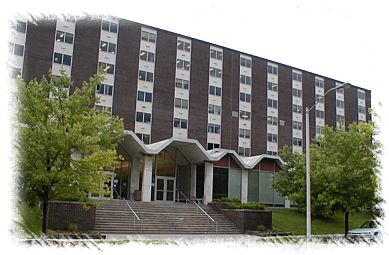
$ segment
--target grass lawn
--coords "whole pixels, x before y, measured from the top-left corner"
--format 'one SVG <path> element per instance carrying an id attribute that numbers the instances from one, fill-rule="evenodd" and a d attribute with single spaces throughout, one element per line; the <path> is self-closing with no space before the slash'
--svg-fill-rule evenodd
<path id="1" fill-rule="evenodd" d="M 296 209 L 274 208 L 266 208 L 273 212 L 272 215 L 273 221 L 272 219 L 273 228 L 279 231 L 286 232 L 290 232 L 295 235 L 306 235 L 306 216 L 305 212 L 301 212 Z M 337 213 L 329 219 L 317 219 L 312 216 L 312 234 L 344 234 L 344 213 Z M 360 213 L 358 214 L 349 214 L 349 229 L 355 228 L 359 226 L 366 221 L 374 218 L 374 216 L 367 214 Z"/>
<path id="2" fill-rule="evenodd" d="M 42 215 L 41 209 L 37 208 L 32 208 L 28 207 L 26 203 L 22 203 L 19 209 L 18 210 L 19 215 L 19 219 L 16 223 L 22 228 L 24 232 L 23 234 L 29 236 L 37 235 L 41 235 L 41 227 Z"/>

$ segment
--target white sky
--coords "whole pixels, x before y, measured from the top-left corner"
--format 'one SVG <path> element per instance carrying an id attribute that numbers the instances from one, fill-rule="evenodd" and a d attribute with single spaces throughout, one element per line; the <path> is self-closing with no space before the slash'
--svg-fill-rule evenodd
<path id="1" fill-rule="evenodd" d="M 1 7 L 1 34 L 6 36 L 1 37 L 2 83 L 7 84 L 7 75 L 4 71 L 7 58 L 7 47 L 8 21 L 14 14 L 58 14 L 65 13 L 82 15 L 91 14 L 113 15 L 206 41 L 279 62 L 372 90 L 372 105 L 381 117 L 379 124 L 381 128 L 380 140 L 388 146 L 388 135 L 384 133 L 389 130 L 387 110 L 389 110 L 387 100 L 388 84 L 387 80 L 389 52 L 389 6 L 388 1 L 371 0 L 367 1 L 331 0 L 284 0 L 250 1 L 246 0 L 232 1 L 209 0 L 177 1 L 159 1 L 155 0 L 125 1 L 102 0 L 88 1 L 76 0 L 53 1 L 9 1 Z M 9 168 L 10 149 L 5 145 L 10 143 L 10 131 L 9 124 L 8 98 L 2 89 L 1 101 L 1 123 L 2 161 L 1 177 Z M 388 158 L 386 152 L 383 158 L 384 185 L 387 181 Z M 1 194 L 10 194 L 9 187 L 1 186 Z M 384 188 L 384 197 L 388 198 L 388 190 Z"/>

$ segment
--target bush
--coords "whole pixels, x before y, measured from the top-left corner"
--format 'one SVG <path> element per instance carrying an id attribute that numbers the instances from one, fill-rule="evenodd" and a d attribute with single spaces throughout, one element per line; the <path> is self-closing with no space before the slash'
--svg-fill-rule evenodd
<path id="1" fill-rule="evenodd" d="M 77 232 L 78 228 L 78 225 L 75 223 L 69 223 L 68 226 L 68 230 L 72 232 Z"/>
<path id="2" fill-rule="evenodd" d="M 265 232 L 266 231 L 266 227 L 263 225 L 258 225 L 256 228 L 258 232 Z"/>
<path id="3" fill-rule="evenodd" d="M 250 209 L 263 210 L 265 209 L 264 205 L 263 205 L 256 203 L 243 203 L 239 204 L 229 204 L 227 207 L 227 209 Z"/>
<path id="4" fill-rule="evenodd" d="M 235 202 L 239 203 L 241 202 L 240 199 L 236 198 L 231 198 L 223 197 L 220 199 L 213 199 L 213 202 Z"/>

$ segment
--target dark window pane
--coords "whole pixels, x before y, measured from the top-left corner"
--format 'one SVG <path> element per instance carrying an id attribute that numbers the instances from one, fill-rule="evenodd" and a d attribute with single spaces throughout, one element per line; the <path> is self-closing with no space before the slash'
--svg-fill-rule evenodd
<path id="1" fill-rule="evenodd" d="M 155 43 L 156 39 L 156 35 L 151 33 L 149 33 L 149 41 Z"/>
<path id="2" fill-rule="evenodd" d="M 110 23 L 111 27 L 110 25 L 110 32 L 117 33 L 117 27 L 118 29 L 117 24 L 113 23 Z"/>
<path id="3" fill-rule="evenodd" d="M 152 94 L 151 93 L 147 93 L 146 91 L 145 96 L 145 101 L 148 102 L 152 102 Z"/>
<path id="4" fill-rule="evenodd" d="M 69 65 L 70 67 L 71 63 L 71 56 L 69 55 L 64 54 L 63 57 L 63 64 L 65 65 Z"/>
<path id="5" fill-rule="evenodd" d="M 111 43 L 109 43 L 109 45 L 108 52 L 111 53 L 115 53 L 116 51 L 116 45 Z"/>
<path id="6" fill-rule="evenodd" d="M 109 22 L 105 21 L 102 21 L 102 30 L 109 31 Z"/>
<path id="7" fill-rule="evenodd" d="M 65 41 L 67 43 L 73 44 L 73 34 L 67 33 L 66 32 Z"/>
<path id="8" fill-rule="evenodd" d="M 143 113 L 141 112 L 136 112 L 136 121 L 139 122 L 143 122 Z"/>
<path id="9" fill-rule="evenodd" d="M 187 129 L 187 120 L 183 120 L 182 118 L 181 123 L 181 128 L 186 129 Z"/>
<path id="10" fill-rule="evenodd" d="M 144 121 L 145 123 L 149 123 L 151 120 L 151 114 L 149 113 L 144 113 Z"/>
<path id="11" fill-rule="evenodd" d="M 152 82 L 153 82 L 153 73 L 147 72 L 147 78 L 146 76 L 147 80 L 147 81 Z"/>
<path id="12" fill-rule="evenodd" d="M 144 101 L 144 92 L 142 91 L 138 91 L 137 100 L 142 101 Z"/>
<path id="13" fill-rule="evenodd" d="M 146 78 L 146 72 L 141 70 L 139 72 L 139 78 L 140 80 L 144 80 L 145 82 Z"/>
<path id="14" fill-rule="evenodd" d="M 108 42 L 102 41 L 100 43 L 100 50 L 105 51 L 105 53 L 108 49 Z"/>
<path id="15" fill-rule="evenodd" d="M 64 42 L 64 35 L 65 33 L 61 31 L 57 31 L 56 34 L 56 41 L 60 42 Z"/>
<path id="16" fill-rule="evenodd" d="M 107 73 L 110 74 L 114 74 L 114 65 L 111 64 L 107 64 Z"/>
<path id="17" fill-rule="evenodd" d="M 176 118 L 174 118 L 174 127 L 179 127 L 180 125 L 180 120 Z"/>
<path id="18" fill-rule="evenodd" d="M 14 54 L 19 56 L 23 56 L 24 47 L 23 45 L 15 44 L 15 47 Z"/>
<path id="19" fill-rule="evenodd" d="M 26 31 L 26 24 L 25 22 L 17 21 L 16 27 L 16 31 L 23 33 L 27 32 Z"/>
<path id="20" fill-rule="evenodd" d="M 62 54 L 58 53 L 54 53 L 54 63 L 62 64 Z"/>

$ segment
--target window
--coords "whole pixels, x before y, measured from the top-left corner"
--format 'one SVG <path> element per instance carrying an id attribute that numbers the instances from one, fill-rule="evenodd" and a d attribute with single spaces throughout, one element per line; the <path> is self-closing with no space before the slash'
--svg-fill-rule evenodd
<path id="1" fill-rule="evenodd" d="M 252 83 L 251 78 L 250 76 L 240 75 L 240 83 L 248 85 L 251 85 Z"/>
<path id="2" fill-rule="evenodd" d="M 177 98 L 175 98 L 175 107 L 184 109 L 188 109 L 188 107 L 189 101 L 185 99 Z"/>
<path id="3" fill-rule="evenodd" d="M 298 130 L 302 130 L 302 122 L 294 121 L 293 120 L 293 125 L 292 123 L 293 129 Z"/>
<path id="4" fill-rule="evenodd" d="M 320 79 L 315 78 L 315 86 L 320 88 L 324 88 L 324 81 Z"/>
<path id="5" fill-rule="evenodd" d="M 344 101 L 338 100 L 336 100 L 336 106 L 339 108 L 344 108 Z"/>
<path id="6" fill-rule="evenodd" d="M 248 129 L 239 129 L 239 137 L 244 138 L 250 138 L 251 131 Z"/>
<path id="7" fill-rule="evenodd" d="M 54 63 L 66 65 L 71 65 L 71 56 L 69 55 L 64 54 L 55 52 L 54 55 Z"/>
<path id="8" fill-rule="evenodd" d="M 246 67 L 251 68 L 252 62 L 250 59 L 242 58 L 241 56 L 240 61 L 240 65 Z"/>
<path id="9" fill-rule="evenodd" d="M 9 46 L 9 50 L 10 54 L 21 56 L 25 55 L 24 54 L 24 46 L 22 45 L 17 44 L 13 43 L 10 43 Z"/>
<path id="10" fill-rule="evenodd" d="M 361 90 L 358 90 L 357 95 L 358 93 L 358 99 L 365 100 L 365 92 Z"/>
<path id="11" fill-rule="evenodd" d="M 98 94 L 111 95 L 113 94 L 113 86 L 105 84 L 100 84 L 96 86 L 96 91 Z"/>
<path id="12" fill-rule="evenodd" d="M 267 140 L 268 142 L 272 142 L 277 143 L 278 139 L 278 135 L 277 134 L 267 133 Z"/>
<path id="13" fill-rule="evenodd" d="M 240 113 L 239 114 L 241 119 L 246 120 L 250 120 L 251 116 L 251 113 L 246 111 L 240 110 Z"/>
<path id="14" fill-rule="evenodd" d="M 279 154 L 275 151 L 267 151 L 266 154 L 269 155 L 277 156 Z"/>
<path id="15" fill-rule="evenodd" d="M 220 144 L 210 143 L 208 143 L 207 146 L 208 150 L 211 150 L 215 148 L 220 148 Z"/>
<path id="16" fill-rule="evenodd" d="M 186 119 L 174 118 L 174 124 L 173 122 L 174 127 L 178 128 L 187 129 L 187 121 Z"/>
<path id="17" fill-rule="evenodd" d="M 362 114 L 365 114 L 366 112 L 366 108 L 362 106 L 358 106 L 358 112 Z"/>
<path id="18" fill-rule="evenodd" d="M 340 94 L 344 94 L 344 88 L 340 88 L 335 91 Z"/>
<path id="19" fill-rule="evenodd" d="M 150 123 L 151 121 L 151 113 L 137 112 L 136 113 L 136 122 Z"/>
<path id="20" fill-rule="evenodd" d="M 292 142 L 294 146 L 302 147 L 302 139 L 293 137 Z"/>
<path id="21" fill-rule="evenodd" d="M 271 91 L 276 91 L 274 92 L 278 91 L 278 84 L 270 82 L 267 82 L 267 89 Z"/>
<path id="22" fill-rule="evenodd" d="M 177 59 L 176 64 L 177 69 L 186 70 L 188 70 L 189 72 L 190 68 L 190 62 L 179 59 Z"/>
<path id="23" fill-rule="evenodd" d="M 271 74 L 277 75 L 278 73 L 278 68 L 275 66 L 268 65 L 267 68 L 267 72 Z"/>
<path id="24" fill-rule="evenodd" d="M 293 96 L 301 98 L 302 96 L 302 90 L 294 88 L 292 88 L 292 94 Z"/>
<path id="25" fill-rule="evenodd" d="M 316 134 L 319 135 L 323 133 L 323 128 L 325 127 L 320 126 L 316 126 Z"/>
<path id="26" fill-rule="evenodd" d="M 277 109 L 278 107 L 278 101 L 273 99 L 267 99 L 267 106 L 273 108 Z"/>
<path id="27" fill-rule="evenodd" d="M 141 50 L 140 53 L 140 59 L 146 61 L 154 63 L 155 59 L 154 57 L 155 55 L 154 53 L 145 51 L 143 50 Z"/>
<path id="28" fill-rule="evenodd" d="M 208 126 L 208 133 L 211 133 L 220 134 L 221 128 L 221 126 L 217 124 L 215 124 L 209 123 Z"/>
<path id="29" fill-rule="evenodd" d="M 136 133 L 137 137 L 142 141 L 143 141 L 144 144 L 150 144 L 150 135 L 148 134 Z"/>
<path id="30" fill-rule="evenodd" d="M 211 114 L 220 115 L 221 113 L 221 106 L 220 106 L 209 104 L 208 110 L 209 114 Z"/>
<path id="31" fill-rule="evenodd" d="M 63 42 L 71 44 L 73 44 L 73 36 L 74 38 L 73 34 L 57 30 L 56 33 L 56 41 L 59 42 Z"/>
<path id="32" fill-rule="evenodd" d="M 251 102 L 251 95 L 249 94 L 245 94 L 247 93 L 240 92 L 240 101 L 247 102 Z"/>
<path id="33" fill-rule="evenodd" d="M 144 71 L 143 70 L 139 70 L 139 80 L 147 81 L 149 82 L 153 82 L 153 73 Z"/>
<path id="34" fill-rule="evenodd" d="M 177 49 L 185 51 L 190 52 L 191 48 L 191 44 L 190 43 L 179 40 L 177 42 Z"/>
<path id="35" fill-rule="evenodd" d="M 298 81 L 302 81 L 302 74 L 296 72 L 292 72 L 292 79 Z"/>
<path id="36" fill-rule="evenodd" d="M 152 102 L 152 93 L 147 92 L 143 91 L 138 91 L 137 96 L 137 100 L 139 101 L 148 102 Z"/>
<path id="37" fill-rule="evenodd" d="M 102 23 L 102 30 L 109 31 L 107 32 L 117 33 L 118 25 L 114 23 L 106 21 L 103 20 Z"/>
<path id="38" fill-rule="evenodd" d="M 345 117 L 341 115 L 338 115 L 337 113 L 336 118 L 336 122 L 338 123 L 339 122 L 344 123 L 345 121 Z"/>
<path id="39" fill-rule="evenodd" d="M 26 30 L 27 26 L 26 22 L 18 21 L 17 20 L 15 30 L 18 32 L 22 33 L 26 33 Z"/>
<path id="40" fill-rule="evenodd" d="M 250 148 L 240 147 L 238 149 L 238 154 L 242 156 L 249 157 L 250 155 Z"/>
<path id="41" fill-rule="evenodd" d="M 324 96 L 316 94 L 315 97 L 315 102 L 322 103 L 324 103 Z"/>
<path id="42" fill-rule="evenodd" d="M 22 69 L 14 67 L 11 67 L 10 70 L 10 77 L 14 79 L 21 76 L 22 70 Z"/>
<path id="43" fill-rule="evenodd" d="M 174 85 L 178 88 L 187 89 L 189 89 L 189 82 L 188 80 L 184 80 L 182 79 L 176 78 L 176 85 Z"/>
<path id="44" fill-rule="evenodd" d="M 103 62 L 99 62 L 99 68 L 103 68 L 104 70 L 104 72 L 105 70 L 107 74 L 114 74 L 115 68 L 116 67 L 112 64 L 110 64 Z"/>
<path id="45" fill-rule="evenodd" d="M 218 78 L 221 78 L 222 76 L 222 71 L 223 70 L 219 69 L 213 67 L 210 67 L 210 76 Z"/>
<path id="46" fill-rule="evenodd" d="M 271 116 L 267 116 L 267 124 L 272 125 L 278 125 L 278 118 L 276 117 Z"/>
<path id="47" fill-rule="evenodd" d="M 318 110 L 316 110 L 316 118 L 320 118 L 324 119 L 324 111 Z"/>
<path id="48" fill-rule="evenodd" d="M 141 35 L 141 39 L 145 41 L 152 42 L 150 43 L 155 43 L 156 41 L 156 34 L 149 32 L 143 31 L 142 29 Z"/>
<path id="49" fill-rule="evenodd" d="M 210 49 L 210 57 L 215 59 L 222 60 L 223 54 L 223 53 L 224 52 L 220 51 L 214 49 Z"/>
<path id="50" fill-rule="evenodd" d="M 210 86 L 209 87 L 209 94 L 217 96 L 221 96 L 222 89 L 220 87 Z"/>
<path id="51" fill-rule="evenodd" d="M 302 113 L 302 106 L 297 105 L 293 104 L 292 107 L 292 111 L 296 113 Z"/>
<path id="52" fill-rule="evenodd" d="M 111 107 L 107 106 L 97 105 L 95 105 L 95 109 L 98 111 L 106 111 L 111 112 Z"/>
<path id="53" fill-rule="evenodd" d="M 112 53 L 114 54 L 116 51 L 116 44 L 111 43 L 103 41 L 100 41 L 100 50 L 105 52 Z"/>

